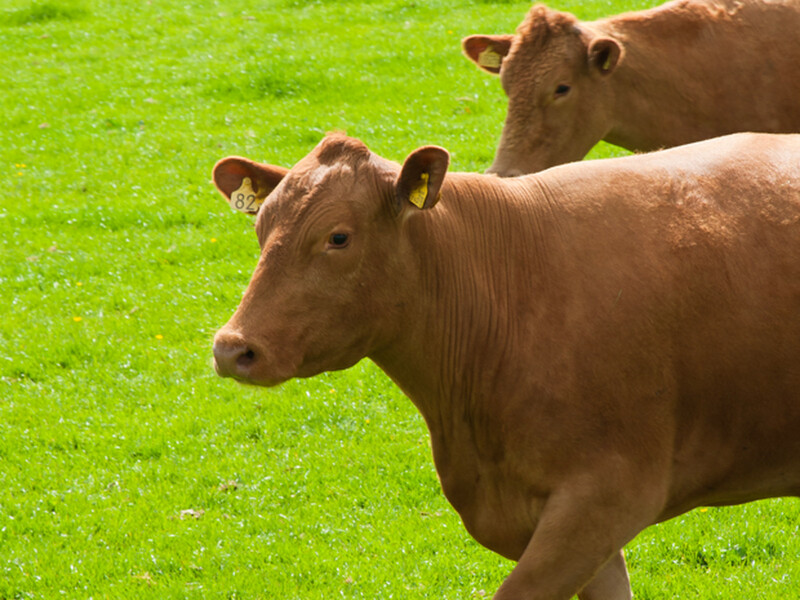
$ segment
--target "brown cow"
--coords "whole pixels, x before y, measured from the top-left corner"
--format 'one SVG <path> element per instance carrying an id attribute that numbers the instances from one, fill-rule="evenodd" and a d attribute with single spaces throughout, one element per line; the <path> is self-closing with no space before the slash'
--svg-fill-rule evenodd
<path id="1" fill-rule="evenodd" d="M 373 154 L 360 141 L 330 135 L 290 171 L 234 157 L 221 160 L 213 169 L 216 186 L 228 197 L 246 180 L 257 196 L 267 196 L 255 222 L 262 255 L 238 309 L 214 339 L 215 368 L 220 375 L 264 386 L 350 366 L 368 356 L 413 400 L 429 426 L 435 462 L 445 494 L 478 542 L 518 563 L 494 598 L 628 600 L 631 593 L 621 548 L 644 528 L 701 505 L 720 505 L 800 493 L 800 136 L 740 134 L 657 153 L 571 164 L 515 179 L 464 173 L 447 174 L 448 152 L 432 145 L 416 150 L 400 165 Z"/>
<path id="2" fill-rule="evenodd" d="M 800 0 L 678 0 L 654 9 L 634 12 L 592 22 L 580 22 L 572 15 L 535 5 L 514 35 L 466 37 L 462 43 L 465 54 L 487 72 L 498 73 L 508 98 L 508 113 L 495 159 L 489 171 L 506 177 L 533 172 L 561 163 L 579 160 L 601 139 L 634 151 L 650 151 L 741 131 L 755 131 L 779 133 L 800 132 Z"/>

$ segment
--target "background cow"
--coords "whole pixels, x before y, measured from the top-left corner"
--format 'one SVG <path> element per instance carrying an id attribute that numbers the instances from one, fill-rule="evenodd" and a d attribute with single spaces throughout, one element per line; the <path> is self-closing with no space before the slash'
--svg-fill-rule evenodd
<path id="1" fill-rule="evenodd" d="M 534 172 L 550 166 L 581 159 L 601 139 L 634 151 L 645 151 L 682 144 L 739 131 L 800 132 L 800 0 L 678 0 L 654 9 L 634 12 L 592 22 L 579 22 L 574 16 L 537 5 L 532 8 L 515 35 L 469 36 L 462 43 L 465 54 L 484 70 L 499 75 L 508 99 L 508 113 L 495 159 L 489 171 L 505 176 Z"/>
<path id="2" fill-rule="evenodd" d="M 618 600 L 632 596 L 621 548 L 643 528 L 701 505 L 731 504 L 800 491 L 800 136 L 740 134 L 653 154 L 566 165 L 514 180 L 475 174 L 447 174 L 448 152 L 430 145 L 412 152 L 402 166 L 372 154 L 360 141 L 331 135 L 290 171 L 236 157 L 223 159 L 213 168 L 216 185 L 228 199 L 244 187 L 263 202 L 255 224 L 262 255 L 238 309 L 214 339 L 215 368 L 220 375 L 263 386 L 350 366 L 368 355 L 413 400 L 429 426 L 435 463 L 445 494 L 479 543 L 518 562 L 495 598 Z"/>

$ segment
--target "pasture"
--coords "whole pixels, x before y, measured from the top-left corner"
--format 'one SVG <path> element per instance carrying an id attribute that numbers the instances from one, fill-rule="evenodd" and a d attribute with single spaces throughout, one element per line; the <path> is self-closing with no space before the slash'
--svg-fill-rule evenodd
<path id="1" fill-rule="evenodd" d="M 5 0 L 0 8 L 0 116 L 0 316 L 0 600 L 36 598 L 346 598 L 489 598 L 513 565 L 473 542 L 442 495 L 432 462 L 426 426 L 412 405 L 371 362 L 265 391 L 218 378 L 211 367 L 211 337 L 234 310 L 259 254 L 251 218 L 231 212 L 209 181 L 215 160 L 232 153 L 288 167 L 309 152 L 326 131 L 339 130 L 364 140 L 373 151 L 399 161 L 421 144 L 439 144 L 451 151 L 452 170 L 481 171 L 492 162 L 506 104 L 498 81 L 480 72 L 461 55 L 460 38 L 473 33 L 511 33 L 530 6 L 527 2 L 204 0 L 192 3 L 169 0 Z M 645 531 L 626 548 L 635 598 L 800 599 L 800 503 L 782 498 L 738 507 L 701 509 Z M 549 4 L 588 20 L 657 2 L 567 0 Z M 620 149 L 600 144 L 588 159 L 624 154 Z"/>

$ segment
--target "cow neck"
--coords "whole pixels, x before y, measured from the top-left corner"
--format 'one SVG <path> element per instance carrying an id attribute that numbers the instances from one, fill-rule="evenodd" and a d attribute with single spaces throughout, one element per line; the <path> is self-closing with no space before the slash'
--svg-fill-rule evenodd
<path id="1" fill-rule="evenodd" d="M 659 81 L 664 79 L 662 68 L 652 55 L 652 42 L 641 30 L 638 13 L 597 22 L 594 28 L 598 35 L 609 35 L 623 44 L 625 54 L 616 70 L 609 76 L 610 82 L 605 86 L 609 91 L 609 113 L 613 120 L 603 138 L 607 142 L 637 151 L 650 151 L 659 146 L 659 139 L 669 133 L 657 123 L 651 123 L 654 114 L 662 117 L 674 108 L 670 105 L 678 101 L 672 90 L 660 90 Z M 661 93 L 671 95 L 663 110 L 653 109 L 653 103 L 662 103 Z M 626 90 L 648 90 L 648 93 L 626 93 Z M 649 132 L 656 132 L 656 138 Z M 658 89 L 658 94 L 650 93 Z"/>
<path id="2" fill-rule="evenodd" d="M 450 174 L 446 181 L 439 204 L 432 210 L 420 213 L 408 220 L 406 231 L 417 268 L 412 285 L 406 286 L 414 292 L 405 302 L 407 308 L 402 327 L 393 343 L 372 358 L 412 400 L 426 419 L 436 447 L 438 435 L 441 443 L 468 430 L 461 426 L 460 421 L 479 422 L 488 406 L 496 397 L 496 382 L 507 377 L 508 354 L 512 352 L 520 332 L 515 315 L 527 294 L 541 282 L 545 274 L 537 236 L 541 203 L 535 201 L 533 177 L 524 178 L 529 183 L 465 174 Z"/>
<path id="3" fill-rule="evenodd" d="M 600 33 L 614 37 L 624 45 L 625 55 L 616 71 L 612 74 L 615 106 L 613 114 L 620 116 L 604 138 L 608 142 L 637 151 L 651 151 L 666 146 L 674 146 L 717 135 L 718 121 L 727 118 L 717 102 L 702 102 L 709 97 L 708 82 L 719 80 L 713 97 L 725 97 L 721 87 L 729 84 L 718 77 L 718 65 L 728 57 L 714 56 L 717 37 L 704 33 L 709 23 L 714 23 L 715 35 L 738 35 L 734 20 L 722 20 L 710 14 L 717 10 L 713 5 L 668 3 L 652 9 L 624 14 L 596 22 L 594 29 Z M 743 93 L 738 87 L 740 82 L 729 82 L 734 88 L 728 91 L 735 95 Z"/>

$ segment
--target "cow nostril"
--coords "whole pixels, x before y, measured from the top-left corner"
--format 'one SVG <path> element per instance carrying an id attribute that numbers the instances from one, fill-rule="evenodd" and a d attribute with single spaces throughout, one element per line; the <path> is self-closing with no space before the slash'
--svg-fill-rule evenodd
<path id="1" fill-rule="evenodd" d="M 238 368 L 249 368 L 255 361 L 256 356 L 254 351 L 248 348 L 237 357 L 236 361 Z"/>

